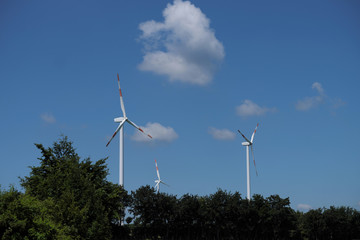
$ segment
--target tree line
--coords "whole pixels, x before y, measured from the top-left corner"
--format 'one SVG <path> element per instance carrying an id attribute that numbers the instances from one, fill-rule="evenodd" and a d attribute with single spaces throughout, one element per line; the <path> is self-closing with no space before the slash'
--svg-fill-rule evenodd
<path id="1" fill-rule="evenodd" d="M 106 157 L 93 163 L 89 158 L 81 159 L 67 137 L 63 137 L 46 149 L 42 144 L 35 144 L 41 153 L 39 166 L 32 166 L 29 176 L 20 179 L 23 192 L 11 187 L 7 190 L 0 190 L 0 239 L 148 239 L 284 239 L 360 239 L 360 212 L 350 207 L 336 207 L 313 209 L 305 213 L 293 210 L 290 206 L 290 200 L 273 194 L 265 198 L 260 195 L 254 195 L 250 201 L 243 197 L 237 192 L 233 193 L 219 189 L 213 194 L 202 196 L 187 194 L 180 197 L 164 193 L 158 193 L 151 186 L 143 186 L 129 193 L 118 185 L 107 181 L 108 170 L 106 164 Z"/>

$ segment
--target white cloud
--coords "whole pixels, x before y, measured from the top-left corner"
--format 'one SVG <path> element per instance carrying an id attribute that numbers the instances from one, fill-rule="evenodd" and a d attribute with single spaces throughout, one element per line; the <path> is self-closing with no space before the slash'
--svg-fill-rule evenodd
<path id="1" fill-rule="evenodd" d="M 231 140 L 235 139 L 236 135 L 235 133 L 227 129 L 218 129 L 211 127 L 210 126 L 208 133 L 213 136 L 214 139 L 221 140 Z"/>
<path id="2" fill-rule="evenodd" d="M 322 103 L 323 103 L 326 96 L 323 89 L 321 84 L 317 82 L 314 82 L 312 85 L 312 89 L 314 89 L 318 92 L 318 96 L 309 97 L 305 97 L 303 100 L 299 100 L 296 104 L 296 109 L 300 111 L 306 111 L 317 106 Z"/>
<path id="3" fill-rule="evenodd" d="M 150 71 L 158 74 L 167 76 L 170 81 L 177 81 L 199 85 L 205 85 L 210 82 L 217 67 L 221 62 L 225 55 L 222 43 L 217 40 L 213 31 L 210 27 L 210 20 L 204 15 L 200 9 L 196 7 L 188 1 L 176 0 L 172 4 L 168 4 L 163 12 L 164 22 L 157 22 L 153 20 L 142 23 L 138 26 L 142 32 L 141 38 L 145 46 L 145 54 L 143 58 L 143 62 L 139 65 L 139 69 L 145 71 Z"/>
<path id="4" fill-rule="evenodd" d="M 312 89 L 316 89 L 318 91 L 319 95 L 324 95 L 324 91 L 321 84 L 317 82 L 314 82 L 312 85 Z"/>
<path id="5" fill-rule="evenodd" d="M 341 99 L 337 98 L 336 98 L 332 100 L 332 107 L 333 109 L 337 109 L 344 106 L 345 105 L 347 104 Z"/>
<path id="6" fill-rule="evenodd" d="M 244 100 L 242 104 L 236 107 L 236 111 L 238 115 L 242 117 L 257 116 L 263 115 L 269 112 L 274 112 L 277 110 L 274 108 L 260 107 L 260 106 L 250 100 Z"/>
<path id="7" fill-rule="evenodd" d="M 313 97 L 307 97 L 302 100 L 299 100 L 296 105 L 296 109 L 300 111 L 306 111 L 319 105 L 323 100 L 324 99 L 320 96 L 317 96 Z"/>
<path id="8" fill-rule="evenodd" d="M 139 142 L 159 141 L 164 142 L 170 142 L 178 138 L 178 136 L 174 129 L 170 127 L 165 127 L 158 123 L 154 123 L 148 122 L 145 127 L 140 126 L 146 133 L 151 135 L 152 139 L 151 140 L 148 136 L 138 131 L 134 132 L 136 133 L 130 138 L 133 140 Z"/>
<path id="9" fill-rule="evenodd" d="M 42 115 L 40 116 L 43 121 L 47 123 L 55 123 L 56 121 L 55 117 L 51 114 L 49 113 L 42 113 L 44 114 L 40 114 Z"/>
<path id="10" fill-rule="evenodd" d="M 297 207 L 299 210 L 303 210 L 307 211 L 311 209 L 312 207 L 310 205 L 306 204 L 298 204 Z"/>

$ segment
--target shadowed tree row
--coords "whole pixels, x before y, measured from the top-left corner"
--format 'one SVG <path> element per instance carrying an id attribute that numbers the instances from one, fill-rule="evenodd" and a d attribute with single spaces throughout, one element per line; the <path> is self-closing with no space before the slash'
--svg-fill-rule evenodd
<path id="1" fill-rule="evenodd" d="M 297 228 L 296 214 L 289 206 L 289 198 L 283 199 L 276 195 L 265 198 L 259 195 L 254 195 L 251 201 L 242 198 L 238 192 L 233 194 L 220 189 L 215 193 L 208 196 L 199 196 L 187 194 L 178 199 L 174 196 L 161 193 L 156 193 L 149 185 L 141 188 L 132 193 L 130 211 L 133 215 L 133 233 L 136 239 L 154 239 L 158 237 L 165 239 L 287 239 L 296 238 Z"/>
<path id="2" fill-rule="evenodd" d="M 311 239 L 360 239 L 360 212 L 348 207 L 334 207 L 310 210 L 306 213 L 295 211 L 291 208 L 289 198 L 282 198 L 276 194 L 265 198 L 260 195 L 254 195 L 250 202 L 237 192 L 232 193 L 220 189 L 213 194 L 202 196 L 187 194 L 180 197 L 163 193 L 156 193 L 155 189 L 148 186 L 141 187 L 135 191 L 128 193 L 120 186 L 107 181 L 108 171 L 105 158 L 92 163 L 89 158 L 81 160 L 68 138 L 64 136 L 47 149 L 42 144 L 35 144 L 41 153 L 39 166 L 32 166 L 30 175 L 20 180 L 25 192 L 20 192 L 12 187 L 8 190 L 0 190 L 0 239 L 175 239 Z M 128 216 L 124 216 L 125 208 L 129 212 Z M 121 219 L 125 219 L 125 224 L 121 226 Z"/>

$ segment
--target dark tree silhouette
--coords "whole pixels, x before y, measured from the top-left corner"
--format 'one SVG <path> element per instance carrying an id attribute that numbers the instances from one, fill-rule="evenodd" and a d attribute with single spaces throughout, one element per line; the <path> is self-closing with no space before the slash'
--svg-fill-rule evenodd
<path id="1" fill-rule="evenodd" d="M 335 207 L 314 209 L 304 213 L 290 209 L 290 198 L 282 198 L 278 195 L 272 195 L 266 198 L 260 195 L 254 195 L 250 201 L 243 199 L 238 192 L 232 193 L 219 189 L 213 194 L 202 196 L 186 194 L 180 197 L 164 193 L 156 193 L 154 188 L 147 186 L 140 187 L 129 196 L 123 188 L 106 180 L 107 173 L 106 158 L 93 162 L 88 158 L 81 160 L 71 142 L 66 137 L 62 137 L 50 147 L 46 148 L 40 144 L 35 145 L 41 152 L 39 166 L 31 166 L 30 175 L 20 180 L 25 192 L 20 192 L 11 187 L 8 191 L 0 190 L 0 239 L 123 239 L 149 239 L 198 240 L 242 239 L 246 240 L 261 239 L 271 240 L 292 239 L 322 240 L 329 239 L 360 239 L 360 211 L 347 207 Z M 126 217 L 125 225 L 119 224 L 123 218 L 126 206 L 130 215 Z"/>

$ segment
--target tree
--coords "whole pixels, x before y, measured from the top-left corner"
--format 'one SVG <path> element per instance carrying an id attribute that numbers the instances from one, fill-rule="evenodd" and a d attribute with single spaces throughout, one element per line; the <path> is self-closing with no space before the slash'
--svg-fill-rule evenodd
<path id="1" fill-rule="evenodd" d="M 54 215 L 54 202 L 49 199 L 41 201 L 36 198 L 18 191 L 11 187 L 9 191 L 1 191 L 0 196 L 0 239 L 67 239 L 71 239 L 66 233 L 68 228 L 57 223 L 53 217 Z"/>
<path id="2" fill-rule="evenodd" d="M 134 192 L 132 192 L 132 199 L 130 211 L 134 216 L 135 234 L 138 238 L 142 237 L 147 238 L 168 238 L 171 229 L 173 229 L 174 224 L 176 201 L 177 203 L 176 197 L 174 196 L 163 193 L 156 193 L 154 188 L 151 188 L 148 184 L 147 186 L 141 187 Z"/>
<path id="3" fill-rule="evenodd" d="M 352 239 L 357 236 L 351 236 L 352 234 L 353 227 L 351 223 L 354 215 L 355 213 L 354 209 L 347 207 L 336 207 L 332 206 L 328 209 L 324 209 L 323 215 L 324 221 L 326 225 L 326 229 L 327 239 Z"/>
<path id="4" fill-rule="evenodd" d="M 106 163 L 106 159 L 100 159 L 93 164 L 88 157 L 82 161 L 74 149 L 72 142 L 68 141 L 67 137 L 62 137 L 50 147 L 46 148 L 41 144 L 35 144 L 42 154 L 40 158 L 40 166 L 31 166 L 30 176 L 21 179 L 21 184 L 25 189 L 27 195 L 34 197 L 41 201 L 52 201 L 54 204 L 53 218 L 56 223 L 67 227 L 66 233 L 73 239 L 110 239 L 112 235 L 112 231 L 113 227 L 119 225 L 119 219 L 124 218 L 124 210 L 129 200 L 126 191 L 121 187 L 106 180 L 108 173 Z"/>
<path id="5" fill-rule="evenodd" d="M 282 199 L 277 195 L 272 195 L 266 199 L 270 205 L 270 209 L 271 227 L 273 231 L 273 239 L 290 239 L 291 230 L 295 230 L 296 226 L 296 222 L 295 213 L 290 207 L 290 202 L 289 198 Z"/>
<path id="6" fill-rule="evenodd" d="M 336 207 L 332 206 L 328 209 L 324 208 L 320 208 L 308 211 L 307 213 L 299 214 L 298 217 L 299 227 L 301 232 L 303 236 L 311 240 L 334 239 L 360 239 L 360 213 L 354 209 L 347 207 Z"/>
<path id="7" fill-rule="evenodd" d="M 106 180 L 107 173 L 106 158 L 93 162 L 88 158 L 82 160 L 67 137 L 63 137 L 46 149 L 42 144 L 35 144 L 41 153 L 39 166 L 32 166 L 30 175 L 20 180 L 25 193 L 16 190 L 12 187 L 7 191 L 0 190 L 0 239 L 23 239 L 28 240 L 39 239 L 43 240 L 54 239 L 135 239 L 307 239 L 311 240 L 334 239 L 353 239 L 360 238 L 360 212 L 348 207 L 334 207 L 311 210 L 306 213 L 296 212 L 290 208 L 290 200 L 281 198 L 277 195 L 272 195 L 266 198 L 260 195 L 254 195 L 250 201 L 243 199 L 238 192 L 232 193 L 220 189 L 216 192 L 207 196 L 199 196 L 186 194 L 179 199 L 175 196 L 163 193 L 157 193 L 149 186 L 140 187 L 129 196 L 123 188 Z M 133 216 L 126 219 L 128 226 L 121 226 L 119 221 L 124 219 L 124 208 L 130 206 L 129 211 Z"/>
<path id="8" fill-rule="evenodd" d="M 325 235 L 326 233 L 326 224 L 323 217 L 323 209 L 319 208 L 320 209 L 313 209 L 308 211 L 303 217 L 303 223 L 305 235 L 306 236 L 311 240 L 312 239 L 318 240 L 321 239 L 326 239 Z"/>
<path id="9" fill-rule="evenodd" d="M 213 194 L 208 197 L 203 198 L 201 202 L 201 208 L 205 210 L 202 211 L 203 217 L 205 220 L 205 226 L 208 237 L 213 236 L 217 239 L 227 239 L 236 235 L 236 231 L 237 229 L 236 224 L 238 217 L 238 208 L 241 198 L 239 193 L 232 194 L 232 193 L 219 189 Z"/>
<path id="10" fill-rule="evenodd" d="M 177 202 L 177 206 L 175 210 L 176 214 L 175 219 L 175 235 L 180 239 L 186 239 L 190 240 L 193 239 L 197 239 L 201 234 L 201 224 L 203 221 L 202 215 L 200 213 L 200 206 L 199 197 L 195 195 L 185 194 Z"/>
<path id="11" fill-rule="evenodd" d="M 353 210 L 353 212 L 351 220 L 351 235 L 353 239 L 358 238 L 359 240 L 360 236 L 360 212 L 355 210 Z"/>

